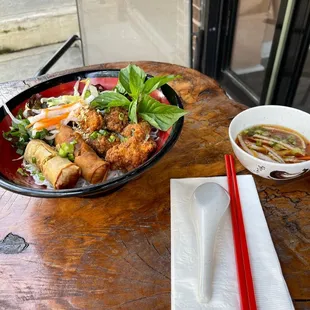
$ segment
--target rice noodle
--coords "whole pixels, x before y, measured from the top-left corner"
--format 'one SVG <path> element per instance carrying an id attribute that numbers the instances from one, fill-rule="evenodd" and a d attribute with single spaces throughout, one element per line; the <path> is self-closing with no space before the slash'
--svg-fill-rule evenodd
<path id="1" fill-rule="evenodd" d="M 273 155 L 271 157 L 277 161 L 281 163 L 284 163 L 284 161 L 280 155 L 276 153 L 273 149 L 267 146 L 264 146 L 265 149 L 269 151 L 269 153 L 267 154 L 271 155 L 269 154 Z"/>
<path id="2" fill-rule="evenodd" d="M 87 104 L 91 104 L 89 103 L 95 99 L 95 96 L 93 95 L 91 95 L 85 99 L 85 101 Z"/>
<path id="3" fill-rule="evenodd" d="M 10 117 L 13 123 L 20 124 L 21 122 L 21 120 L 19 120 L 15 117 L 13 115 L 5 103 L 4 102 L 3 106 L 6 112 Z"/>
<path id="4" fill-rule="evenodd" d="M 88 90 L 90 83 L 90 79 L 87 79 L 85 83 L 85 86 L 82 92 L 81 97 L 83 100 L 85 97 L 87 89 Z"/>
<path id="5" fill-rule="evenodd" d="M 269 130 L 275 130 L 279 132 L 284 132 L 284 133 L 296 136 L 300 141 L 302 145 L 303 148 L 306 148 L 306 145 L 304 140 L 301 136 L 294 132 L 285 130 L 281 128 L 272 127 L 266 126 L 260 126 L 263 128 Z"/>
<path id="6" fill-rule="evenodd" d="M 80 95 L 78 91 L 80 79 L 79 77 L 75 84 L 73 88 L 74 90 L 74 96 L 79 96 Z"/>
<path id="7" fill-rule="evenodd" d="M 57 134 L 56 132 L 55 134 L 54 134 L 50 136 L 46 136 L 44 139 L 48 140 L 52 140 L 55 139 L 55 138 Z"/>
<path id="8" fill-rule="evenodd" d="M 42 109 L 40 113 L 40 114 L 28 118 L 28 119 L 30 122 L 30 124 L 26 126 L 29 127 L 44 119 L 51 119 L 65 114 L 66 113 L 70 113 L 81 107 L 83 105 L 79 102 L 76 103 L 67 107 L 62 108 L 56 107 L 46 109 Z M 49 129 L 54 129 L 55 127 L 51 128 Z"/>
<path id="9" fill-rule="evenodd" d="M 266 155 L 259 152 L 256 152 L 258 158 L 266 161 L 272 162 L 276 162 L 276 161 Z"/>
<path id="10" fill-rule="evenodd" d="M 112 170 L 108 172 L 107 180 L 113 179 L 114 178 L 119 177 L 123 175 L 125 175 L 123 174 L 125 173 L 120 170 Z"/>
<path id="11" fill-rule="evenodd" d="M 245 144 L 251 149 L 256 150 L 262 152 L 266 151 L 265 150 L 264 147 L 260 146 L 257 146 L 256 144 L 246 141 L 245 140 Z"/>
<path id="12" fill-rule="evenodd" d="M 20 157 L 16 159 L 12 159 L 12 161 L 16 161 L 20 160 L 24 158 L 23 154 L 21 157 L 20 155 Z"/>
<path id="13" fill-rule="evenodd" d="M 238 140 L 244 150 L 248 153 L 253 156 L 255 156 L 254 152 L 249 149 L 245 143 L 241 135 L 238 135 Z"/>
<path id="14" fill-rule="evenodd" d="M 288 144 L 281 141 L 279 141 L 275 139 L 267 137 L 262 136 L 257 134 L 256 134 L 252 137 L 256 137 L 259 138 L 263 140 L 271 141 L 272 142 L 283 146 L 287 149 L 289 149 L 295 151 L 296 149 L 296 147 L 293 147 Z M 305 151 L 303 150 L 301 150 L 301 154 L 304 155 L 305 155 Z"/>
<path id="15" fill-rule="evenodd" d="M 24 160 L 22 164 L 22 165 L 29 174 L 33 177 L 34 181 L 34 183 L 40 186 L 45 186 L 49 189 L 53 189 L 53 187 L 49 181 L 47 181 L 44 177 L 44 180 L 40 180 L 40 175 L 39 177 L 40 170 L 35 166 L 29 163 L 28 163 Z"/>

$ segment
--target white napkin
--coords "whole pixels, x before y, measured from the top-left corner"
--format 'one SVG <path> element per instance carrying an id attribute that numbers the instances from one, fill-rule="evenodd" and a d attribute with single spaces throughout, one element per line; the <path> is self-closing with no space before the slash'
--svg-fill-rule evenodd
<path id="1" fill-rule="evenodd" d="M 226 213 L 217 236 L 214 264 L 213 293 L 211 301 L 206 304 L 199 303 L 196 297 L 198 283 L 197 270 L 197 250 L 196 239 L 190 211 L 190 198 L 195 189 L 200 185 L 206 182 L 216 182 L 227 190 L 227 177 L 213 177 L 206 178 L 171 179 L 171 240 L 172 260 L 171 264 L 172 290 L 172 310 L 184 309 L 188 310 L 195 309 L 219 309 L 223 310 L 240 308 L 232 228 L 230 212 Z M 294 309 L 291 298 L 284 279 L 278 259 L 268 228 L 252 176 L 237 176 L 249 252 L 258 310 L 285 310 Z"/>

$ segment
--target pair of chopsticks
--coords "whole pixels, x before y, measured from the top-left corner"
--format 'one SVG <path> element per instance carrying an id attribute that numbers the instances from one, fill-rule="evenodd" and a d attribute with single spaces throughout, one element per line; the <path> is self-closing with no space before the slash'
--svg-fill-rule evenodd
<path id="1" fill-rule="evenodd" d="M 225 160 L 229 191 L 231 201 L 230 205 L 231 207 L 231 211 L 235 252 L 237 267 L 237 272 L 238 278 L 241 307 L 242 310 L 257 310 L 254 288 L 249 257 L 244 225 L 238 186 L 234 164 L 234 160 L 232 155 L 225 155 Z"/>

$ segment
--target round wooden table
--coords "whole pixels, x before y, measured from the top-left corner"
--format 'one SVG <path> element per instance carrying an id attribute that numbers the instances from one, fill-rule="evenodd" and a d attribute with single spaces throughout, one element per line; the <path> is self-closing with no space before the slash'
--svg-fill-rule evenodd
<path id="1" fill-rule="evenodd" d="M 10 233 L 22 236 L 29 244 L 28 248 L 18 254 L 0 254 L 0 309 L 170 309 L 170 192 L 169 183 L 171 178 L 214 176 L 225 175 L 224 155 L 232 152 L 228 137 L 228 126 L 233 117 L 247 107 L 229 99 L 215 81 L 191 69 L 165 63 L 147 62 L 137 62 L 146 72 L 153 75 L 180 74 L 183 78 L 170 83 L 182 99 L 187 113 L 181 136 L 171 151 L 158 163 L 139 178 L 110 195 L 96 198 L 43 199 L 26 197 L 0 189 L 0 240 Z M 279 183 L 255 177 L 256 185 L 288 287 L 297 309 L 310 309 L 310 225 L 310 176 L 301 179 Z M 0 84 L 0 104 L 25 89 L 56 74 L 23 81 L 17 81 Z M 112 63 L 76 69 L 71 71 L 124 67 L 128 63 Z M 239 173 L 249 173 L 238 163 L 237 168 Z"/>

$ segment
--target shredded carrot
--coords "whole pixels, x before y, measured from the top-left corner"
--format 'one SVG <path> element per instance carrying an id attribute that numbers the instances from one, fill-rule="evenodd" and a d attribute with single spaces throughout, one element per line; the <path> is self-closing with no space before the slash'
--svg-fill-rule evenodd
<path id="1" fill-rule="evenodd" d="M 26 126 L 27 129 L 34 125 L 35 123 L 45 121 L 47 118 L 48 120 L 48 112 L 61 110 L 64 109 L 69 108 L 74 105 L 81 101 L 79 99 L 79 101 L 63 105 L 62 105 L 58 107 L 49 108 L 43 109 L 42 108 L 41 113 L 44 113 L 46 118 L 42 119 L 41 120 L 32 122 Z"/>
<path id="2" fill-rule="evenodd" d="M 70 112 L 68 112 L 64 114 L 53 118 L 48 119 L 50 118 L 43 119 L 37 122 L 35 127 L 34 129 L 38 130 L 50 127 L 51 126 L 60 124 L 60 121 L 68 117 L 68 116 Z"/>
<path id="3" fill-rule="evenodd" d="M 72 106 L 76 104 L 78 102 L 73 102 L 71 103 L 62 105 L 49 108 L 43 109 L 41 110 L 47 113 L 49 111 L 55 111 L 63 109 L 65 109 Z"/>
<path id="4" fill-rule="evenodd" d="M 296 159 L 306 160 L 310 160 L 310 156 L 303 156 L 299 157 L 296 157 Z"/>

